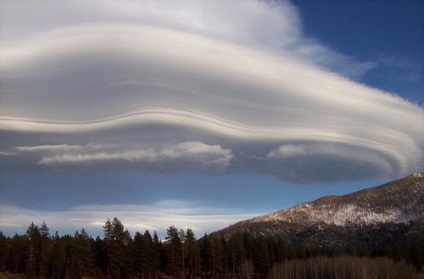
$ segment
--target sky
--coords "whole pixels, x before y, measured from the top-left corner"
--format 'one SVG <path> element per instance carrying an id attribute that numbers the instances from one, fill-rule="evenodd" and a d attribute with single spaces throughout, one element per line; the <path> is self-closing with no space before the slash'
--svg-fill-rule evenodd
<path id="1" fill-rule="evenodd" d="M 102 236 L 102 226 L 108 218 L 117 217 L 130 232 L 156 231 L 162 237 L 168 227 L 191 228 L 198 237 L 247 218 L 289 207 L 327 195 L 341 195 L 386 182 L 424 169 L 424 51 L 424 1 L 326 1 L 192 0 L 172 1 L 156 0 L 130 1 L 40 1 L 2 0 L 0 4 L 0 230 L 7 235 L 23 234 L 31 222 L 48 224 L 51 233 L 72 234 L 83 227 L 93 237 Z"/>

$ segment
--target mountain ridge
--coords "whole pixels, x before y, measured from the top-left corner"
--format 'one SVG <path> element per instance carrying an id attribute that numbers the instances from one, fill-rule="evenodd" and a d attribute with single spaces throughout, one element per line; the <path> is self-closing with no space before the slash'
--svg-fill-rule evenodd
<path id="1" fill-rule="evenodd" d="M 405 177 L 385 183 L 381 185 L 367 188 L 348 194 L 338 196 L 334 195 L 324 196 L 312 201 L 302 203 L 290 208 L 280 210 L 239 222 L 214 233 L 227 237 L 239 232 L 246 232 L 256 235 L 272 235 L 290 239 L 297 235 L 309 230 L 315 231 L 315 237 L 322 230 L 339 235 L 341 239 L 349 238 L 349 230 L 356 231 L 365 226 L 369 228 L 387 226 L 397 227 L 414 223 L 424 223 L 424 172 L 417 172 Z"/>
<path id="2" fill-rule="evenodd" d="M 265 221 L 274 219 L 291 222 L 324 223 L 338 225 L 344 225 L 351 222 L 356 223 L 363 223 L 367 224 L 392 222 L 397 223 L 406 223 L 410 221 L 416 221 L 424 218 L 424 177 L 423 173 L 413 173 L 415 174 L 377 186 L 368 188 L 348 194 L 339 196 L 332 195 L 319 198 L 313 201 L 302 203 L 296 206 L 267 214 L 251 219 L 252 222 L 259 221 Z"/>

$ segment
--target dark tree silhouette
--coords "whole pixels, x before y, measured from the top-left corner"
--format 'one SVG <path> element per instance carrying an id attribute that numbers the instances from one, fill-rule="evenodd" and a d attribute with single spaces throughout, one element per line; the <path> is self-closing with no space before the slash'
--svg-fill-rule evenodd
<path id="1" fill-rule="evenodd" d="M 272 235 L 265 236 L 246 233 L 238 233 L 228 236 L 213 234 L 197 239 L 192 229 L 183 230 L 172 226 L 168 228 L 165 241 L 161 241 L 156 232 L 152 235 L 146 230 L 143 234 L 136 232 L 133 239 L 118 218 L 106 220 L 104 227 L 104 237 L 91 238 L 83 228 L 72 235 L 60 236 L 57 232 L 51 237 L 46 223 L 39 226 L 32 223 L 28 226 L 26 234 L 7 237 L 0 232 L 0 273 L 25 274 L 25 278 L 135 278 L 144 279 L 173 278 L 177 279 L 212 278 L 222 279 L 235 278 L 243 279 L 324 278 L 388 278 L 395 279 L 414 278 L 416 270 L 422 270 L 424 245 L 422 224 L 401 224 L 365 227 L 356 232 L 356 240 L 342 250 L 340 247 L 309 245 L 290 242 Z"/>

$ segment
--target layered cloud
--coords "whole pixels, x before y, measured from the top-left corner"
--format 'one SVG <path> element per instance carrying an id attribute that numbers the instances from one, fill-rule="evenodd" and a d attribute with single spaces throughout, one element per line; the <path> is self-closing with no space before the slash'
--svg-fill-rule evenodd
<path id="1" fill-rule="evenodd" d="M 334 181 L 395 176 L 423 168 L 424 136 L 424 110 L 394 95 L 356 83 L 340 74 L 359 76 L 373 67 L 372 63 L 354 61 L 303 37 L 296 9 L 287 2 L 252 1 L 184 1 L 185 5 L 164 9 L 163 1 L 145 1 L 142 6 L 129 1 L 124 5 L 109 1 L 93 21 L 83 20 L 93 7 L 78 1 L 70 13 L 83 9 L 81 24 L 75 26 L 58 18 L 60 29 L 52 31 L 45 25 L 27 29 L 39 36 L 25 37 L 24 43 L 14 40 L 12 35 L 3 35 L 5 41 L 0 50 L 1 107 L 0 116 L 0 129 L 2 136 L 0 162 L 4 170 L 30 169 L 72 171 L 96 171 L 100 168 L 115 169 L 133 169 L 151 172 L 217 173 L 252 172 L 272 174 L 286 180 L 303 183 Z M 238 9 L 237 17 L 229 16 Z M 351 69 L 352 73 L 346 73 L 342 68 Z M 327 69 L 339 69 L 339 74 Z"/>
<path id="2" fill-rule="evenodd" d="M 102 227 L 107 219 L 118 217 L 124 225 L 133 235 L 138 231 L 142 233 L 146 230 L 152 231 L 157 231 L 160 237 L 165 237 L 168 226 L 174 226 L 178 228 L 191 228 L 195 233 L 199 237 L 229 225 L 239 220 L 250 218 L 259 214 L 247 214 L 235 209 L 199 207 L 189 202 L 180 200 L 163 200 L 147 205 L 94 205 L 78 206 L 65 211 L 57 211 L 53 212 L 45 211 L 37 211 L 6 205 L 0 205 L 0 226 L 4 233 L 12 235 L 15 233 L 23 234 L 29 225 L 28 220 L 32 220 L 36 224 L 40 224 L 44 222 L 50 227 L 52 233 L 60 228 L 59 233 L 72 233 L 84 227 L 86 231 L 94 237 L 99 236 L 103 236 Z M 13 215 L 13 219 L 9 218 Z"/>
<path id="3" fill-rule="evenodd" d="M 141 169 L 153 169 L 157 171 L 163 170 L 169 172 L 177 172 L 189 169 L 196 171 L 219 172 L 225 170 L 232 158 L 231 150 L 223 149 L 218 145 L 209 145 L 199 142 L 183 142 L 175 144 L 155 145 L 150 146 L 140 143 L 135 146 L 128 144 L 89 144 L 85 146 L 64 144 L 60 145 L 24 146 L 15 147 L 16 152 L 8 156 L 25 157 L 34 156 L 39 158 L 38 164 L 48 167 L 53 167 L 75 165 L 90 166 L 98 168 L 105 164 L 120 164 L 122 169 L 122 164 L 134 165 Z"/>
<path id="4" fill-rule="evenodd" d="M 356 61 L 352 58 L 337 52 L 316 40 L 304 36 L 302 32 L 302 24 L 297 8 L 288 1 L 279 1 L 235 0 L 230 2 L 223 0 L 210 1 L 206 0 L 183 0 L 173 4 L 166 0 L 120 1 L 109 0 L 101 1 L 64 0 L 60 2 L 49 0 L 37 3 L 20 0 L 14 1 L 2 1 L 2 5 L 0 21 L 0 43 L 8 44 L 17 41 L 21 43 L 25 40 L 50 31 L 63 29 L 68 27 L 89 24 L 122 23 L 149 26 L 155 26 L 170 30 L 175 30 L 239 44 L 263 48 L 270 50 L 286 50 L 298 56 L 345 75 L 351 78 L 357 78 L 376 67 L 377 63 L 370 61 Z M 31 17 L 26 13 L 31 10 Z"/>

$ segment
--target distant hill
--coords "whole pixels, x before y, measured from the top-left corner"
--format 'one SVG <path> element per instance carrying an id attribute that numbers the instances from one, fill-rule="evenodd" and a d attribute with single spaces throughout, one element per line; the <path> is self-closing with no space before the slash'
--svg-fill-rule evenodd
<path id="1" fill-rule="evenodd" d="M 267 236 L 271 235 L 283 239 L 291 244 L 318 247 L 339 248 L 343 250 L 361 247 L 365 249 L 377 249 L 379 244 L 395 243 L 407 245 L 411 242 L 418 241 L 424 242 L 424 174 L 419 172 L 380 186 L 369 188 L 349 194 L 340 196 L 326 196 L 310 202 L 306 202 L 299 205 L 240 222 L 213 233 L 228 238 L 237 233 L 248 233 L 254 236 Z"/>

